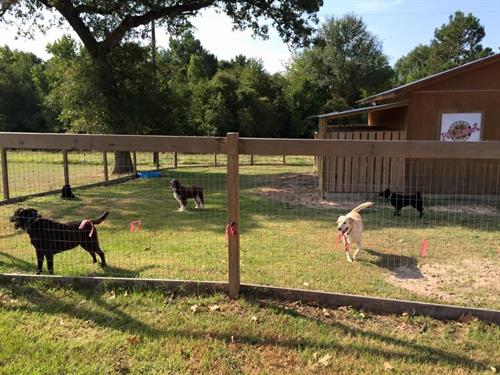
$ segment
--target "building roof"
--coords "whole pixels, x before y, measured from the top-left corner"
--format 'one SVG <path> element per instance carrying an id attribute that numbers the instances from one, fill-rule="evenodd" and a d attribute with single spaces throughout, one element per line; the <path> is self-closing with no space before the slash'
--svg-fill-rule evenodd
<path id="1" fill-rule="evenodd" d="M 358 101 L 358 103 L 363 104 L 374 103 L 381 100 L 392 98 L 396 96 L 443 80 L 457 76 L 466 72 L 481 68 L 492 63 L 500 61 L 500 53 L 498 53 L 493 55 L 479 59 L 469 63 L 447 70 L 424 78 L 386 91 L 368 97 Z"/>
<path id="2" fill-rule="evenodd" d="M 353 116 L 364 113 L 389 109 L 394 108 L 404 107 L 409 104 L 406 102 L 396 102 L 394 103 L 376 105 L 359 108 L 338 112 L 332 112 L 324 114 L 313 116 L 310 118 L 315 118 L 322 119 L 326 118 L 330 119 Z"/>

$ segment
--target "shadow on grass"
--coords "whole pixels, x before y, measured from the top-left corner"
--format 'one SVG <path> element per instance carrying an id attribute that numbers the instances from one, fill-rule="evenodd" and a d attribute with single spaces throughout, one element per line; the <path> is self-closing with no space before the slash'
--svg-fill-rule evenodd
<path id="1" fill-rule="evenodd" d="M 93 272 L 86 276 L 101 277 L 108 277 L 112 276 L 115 277 L 136 278 L 140 276 L 144 271 L 155 268 L 154 264 L 141 267 L 135 270 L 131 270 L 114 266 L 110 266 L 109 264 L 106 266 L 101 268 L 101 271 Z"/>
<path id="2" fill-rule="evenodd" d="M 19 258 L 7 253 L 0 251 L 0 268 L 14 268 L 25 272 L 34 273 L 36 270 L 36 264 L 31 263 Z"/>
<path id="3" fill-rule="evenodd" d="M 101 294 L 93 290 L 81 288 L 71 288 L 87 300 L 104 310 L 104 313 L 91 308 L 87 308 L 88 303 L 81 303 L 81 300 L 73 302 L 67 302 L 53 296 L 44 288 L 51 288 L 50 284 L 42 282 L 35 286 L 29 285 L 15 285 L 14 283 L 2 284 L 6 287 L 11 286 L 12 293 L 16 296 L 21 296 L 29 302 L 29 305 L 18 307 L 2 306 L 6 309 L 21 310 L 30 313 L 34 312 L 52 315 L 57 315 L 62 313 L 67 314 L 83 321 L 90 321 L 100 326 L 113 329 L 124 332 L 128 332 L 153 337 L 158 337 L 162 332 L 138 320 L 123 311 L 118 307 L 106 301 Z"/>
<path id="4" fill-rule="evenodd" d="M 361 262 L 366 262 L 371 263 L 381 268 L 389 269 L 398 279 L 420 279 L 424 278 L 420 270 L 417 266 L 418 263 L 416 258 L 400 255 L 381 253 L 371 249 L 362 249 L 367 253 L 377 258 L 373 261 L 361 260 Z"/>
<path id="5" fill-rule="evenodd" d="M 75 286 L 70 287 L 82 298 L 77 297 L 75 303 L 52 296 L 50 284 L 41 282 L 29 285 L 21 285 L 14 283 L 3 284 L 5 288 L 10 288 L 13 296 L 24 298 L 29 304 L 11 306 L 4 304 L 2 308 L 8 310 L 53 315 L 66 314 L 83 321 L 90 321 L 99 326 L 130 334 L 156 339 L 169 338 L 176 339 L 180 337 L 206 341 L 208 333 L 210 340 L 217 340 L 223 343 L 234 342 L 251 346 L 273 346 L 296 350 L 328 350 L 360 356 L 370 355 L 387 360 L 399 359 L 408 362 L 454 365 L 476 371 L 485 369 L 485 364 L 468 357 L 431 346 L 416 343 L 410 339 L 406 340 L 366 329 L 351 326 L 338 321 L 328 322 L 302 314 L 295 310 L 286 309 L 272 302 L 258 302 L 252 298 L 246 299 L 250 304 L 261 308 L 274 310 L 277 314 L 288 315 L 332 328 L 335 334 L 364 339 L 364 343 L 349 343 L 306 337 L 299 332 L 290 333 L 296 337 L 284 339 L 281 331 L 275 335 L 263 333 L 253 334 L 251 329 L 244 330 L 244 324 L 238 333 L 225 331 L 224 325 L 197 330 L 191 330 L 179 328 L 156 328 L 134 317 L 132 313 L 126 312 L 119 304 L 108 297 L 104 297 L 104 288 L 91 289 Z M 382 344 L 394 348 L 390 349 L 382 348 Z M 83 297 L 85 303 L 80 302 Z"/>
<path id="6" fill-rule="evenodd" d="M 372 331 L 349 326 L 343 323 L 336 321 L 329 323 L 324 322 L 320 319 L 310 317 L 295 310 L 286 309 L 272 302 L 264 304 L 266 307 L 271 308 L 277 312 L 284 315 L 288 315 L 331 326 L 344 334 L 354 337 L 362 337 L 396 347 L 393 351 L 380 349 L 376 344 L 371 347 L 366 345 L 360 347 L 356 345 L 340 345 L 334 344 L 318 345 L 323 349 L 336 349 L 340 351 L 346 351 L 357 352 L 361 355 L 368 352 L 369 353 L 387 360 L 392 359 L 400 359 L 412 362 L 428 363 L 439 364 L 440 362 L 468 368 L 476 370 L 483 370 L 487 368 L 486 364 L 464 356 L 433 347 L 402 339 Z M 403 353 L 399 350 L 409 350 L 413 350 L 413 353 Z M 295 345 L 301 345 L 298 343 L 292 343 Z M 306 344 L 308 339 L 304 339 Z M 312 346 L 317 346 L 312 343 Z"/>
<path id="7" fill-rule="evenodd" d="M 109 277 L 111 276 L 116 277 L 137 278 L 145 271 L 156 267 L 153 265 L 144 266 L 138 269 L 132 270 L 114 266 L 108 264 L 106 267 L 100 267 L 100 271 L 95 271 L 85 274 L 81 274 L 84 276 L 105 277 Z M 36 263 L 31 263 L 7 253 L 0 251 L 0 269 L 4 268 L 7 269 L 15 269 L 27 273 L 35 273 L 37 268 Z M 57 276 L 57 256 L 55 262 L 55 273 Z M 44 267 L 44 274 L 46 270 Z"/>

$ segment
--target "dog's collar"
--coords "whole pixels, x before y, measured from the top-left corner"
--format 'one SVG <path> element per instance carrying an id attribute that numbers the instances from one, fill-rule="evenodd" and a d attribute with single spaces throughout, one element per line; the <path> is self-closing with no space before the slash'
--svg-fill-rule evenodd
<path id="1" fill-rule="evenodd" d="M 28 231 L 26 230 L 30 229 L 31 225 L 36 221 L 40 219 L 40 217 L 35 218 L 34 220 L 31 220 L 27 225 L 25 230 L 24 228 L 24 230 Z"/>

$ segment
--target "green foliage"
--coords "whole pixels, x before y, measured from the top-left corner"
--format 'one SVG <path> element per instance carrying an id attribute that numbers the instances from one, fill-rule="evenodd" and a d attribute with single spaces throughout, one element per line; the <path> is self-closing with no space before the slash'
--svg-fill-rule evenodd
<path id="1" fill-rule="evenodd" d="M 109 101 L 100 88 L 101 80 L 95 66 L 86 51 L 82 49 L 78 50 L 76 43 L 68 37 L 62 38 L 47 49 L 55 55 L 47 63 L 46 77 L 49 87 L 44 103 L 48 109 L 57 115 L 61 128 L 77 132 L 100 133 L 110 133 L 175 134 L 178 130 L 173 106 L 177 101 L 172 90 L 161 81 L 155 80 L 155 72 L 148 58 L 150 50 L 131 43 L 127 43 L 114 50 L 110 58 L 113 67 L 113 74 L 120 96 L 117 101 Z"/>
<path id="2" fill-rule="evenodd" d="M 393 72 L 377 38 L 367 30 L 363 20 L 353 15 L 348 15 L 338 19 L 329 19 L 322 26 L 316 39 L 315 45 L 295 57 L 287 72 L 288 84 L 286 90 L 286 96 L 292 112 L 293 128 L 299 132 L 299 136 L 310 135 L 313 129 L 312 123 L 305 119 L 309 116 L 324 112 L 343 110 L 355 106 L 357 100 L 390 87 Z"/>
<path id="3" fill-rule="evenodd" d="M 268 36 L 269 20 L 285 42 L 296 46 L 306 44 L 317 20 L 316 14 L 323 2 L 319 0 L 268 1 L 198 0 L 183 2 L 175 0 L 158 0 L 153 2 L 108 0 L 86 0 L 75 2 L 63 0 L 25 0 L 5 3 L 2 7 L 2 22 L 30 25 L 34 24 L 44 29 L 67 21 L 82 41 L 86 53 L 80 52 L 78 61 L 73 60 L 74 56 L 62 53 L 69 50 L 62 45 L 53 46 L 53 52 L 63 63 L 68 60 L 68 67 L 61 76 L 52 75 L 51 86 L 57 90 L 46 101 L 52 113 L 57 113 L 63 128 L 70 128 L 75 131 L 124 133 L 177 132 L 177 124 L 187 120 L 187 129 L 199 132 L 199 119 L 180 114 L 179 105 L 184 109 L 189 108 L 191 89 L 183 87 L 188 81 L 197 86 L 202 79 L 211 79 L 216 72 L 217 62 L 214 56 L 204 51 L 200 43 L 189 33 L 184 33 L 190 26 L 190 19 L 203 9 L 211 7 L 228 15 L 232 19 L 236 29 L 250 29 L 257 35 L 264 38 Z M 164 56 L 171 66 L 167 69 L 173 74 L 172 80 L 158 87 L 155 74 L 157 67 L 152 67 L 145 54 L 146 49 L 130 44 L 148 38 L 152 20 L 167 28 L 173 36 L 183 35 L 178 41 L 172 40 L 170 52 Z M 221 131 L 220 120 L 237 109 L 232 107 L 222 108 L 220 116 L 216 107 L 225 103 L 225 96 L 217 94 L 197 118 L 210 120 L 201 131 L 211 133 Z M 249 123 L 259 120 L 246 112 L 244 117 Z M 205 89 L 194 90 L 203 98 Z M 44 18 L 49 12 L 56 17 Z M 166 101 L 171 104 L 160 105 Z M 180 117 L 170 116 L 177 113 Z M 233 125 L 225 124 L 226 128 Z"/>
<path id="4" fill-rule="evenodd" d="M 458 11 L 449 17 L 449 22 L 435 29 L 433 40 L 427 45 L 420 45 L 416 47 L 409 53 L 398 60 L 395 66 L 397 84 L 404 84 L 478 59 L 493 54 L 492 48 L 482 46 L 481 42 L 485 35 L 484 27 L 480 24 L 479 19 L 470 13 L 466 16 L 462 11 Z"/>
<path id="5" fill-rule="evenodd" d="M 34 54 L 10 50 L 8 47 L 0 47 L 0 131 L 21 131 L 42 132 L 48 130 L 48 125 L 40 111 L 41 99 L 35 85 L 35 80 L 40 77 L 43 66 L 42 62 Z"/>

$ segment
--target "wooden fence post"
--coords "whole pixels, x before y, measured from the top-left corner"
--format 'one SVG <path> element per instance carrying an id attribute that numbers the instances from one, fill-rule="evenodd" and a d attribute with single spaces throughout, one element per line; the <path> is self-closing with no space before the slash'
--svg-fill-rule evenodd
<path id="1" fill-rule="evenodd" d="M 234 225 L 235 230 L 235 234 L 228 233 L 228 258 L 229 294 L 230 298 L 235 298 L 239 295 L 240 283 L 240 233 L 239 194 L 239 152 L 238 147 L 239 137 L 239 133 L 228 133 L 226 139 L 227 165 L 227 200 L 228 198 L 227 219 L 228 225 Z"/>
<path id="2" fill-rule="evenodd" d="M 2 176 L 3 197 L 5 200 L 10 198 L 9 188 L 8 175 L 7 153 L 6 149 L 2 148 L 1 151 L 1 156 Z"/>
<path id="3" fill-rule="evenodd" d="M 160 153 L 158 152 L 154 152 L 154 158 L 156 169 L 157 170 L 161 169 L 160 168 Z"/>
<path id="4" fill-rule="evenodd" d="M 320 199 L 324 199 L 326 194 L 326 178 L 327 174 L 325 168 L 326 170 L 326 157 L 321 155 L 318 159 L 318 165 L 319 185 L 319 189 Z M 327 139 L 327 119 L 319 119 L 319 126 L 318 139 Z"/>
<path id="5" fill-rule="evenodd" d="M 107 153 L 105 150 L 103 153 L 104 175 L 104 180 L 105 182 L 109 182 L 108 165 Z"/>
<path id="6" fill-rule="evenodd" d="M 217 158 L 217 153 L 214 153 L 214 166 L 217 166 L 218 163 Z"/>
<path id="7" fill-rule="evenodd" d="M 283 160 L 282 164 L 285 165 L 286 165 L 286 155 L 283 155 Z"/>
<path id="8" fill-rule="evenodd" d="M 137 167 L 137 154 L 134 150 L 133 155 L 133 171 L 134 175 L 137 175 L 138 168 Z"/>
<path id="9" fill-rule="evenodd" d="M 68 154 L 67 150 L 63 150 L 63 159 L 64 177 L 64 184 L 66 185 L 70 185 L 69 176 Z"/>
<path id="10" fill-rule="evenodd" d="M 253 166 L 254 164 L 254 156 L 252 153 L 250 156 L 250 165 Z"/>
<path id="11" fill-rule="evenodd" d="M 173 167 L 176 168 L 177 168 L 178 164 L 177 152 L 173 152 Z"/>

